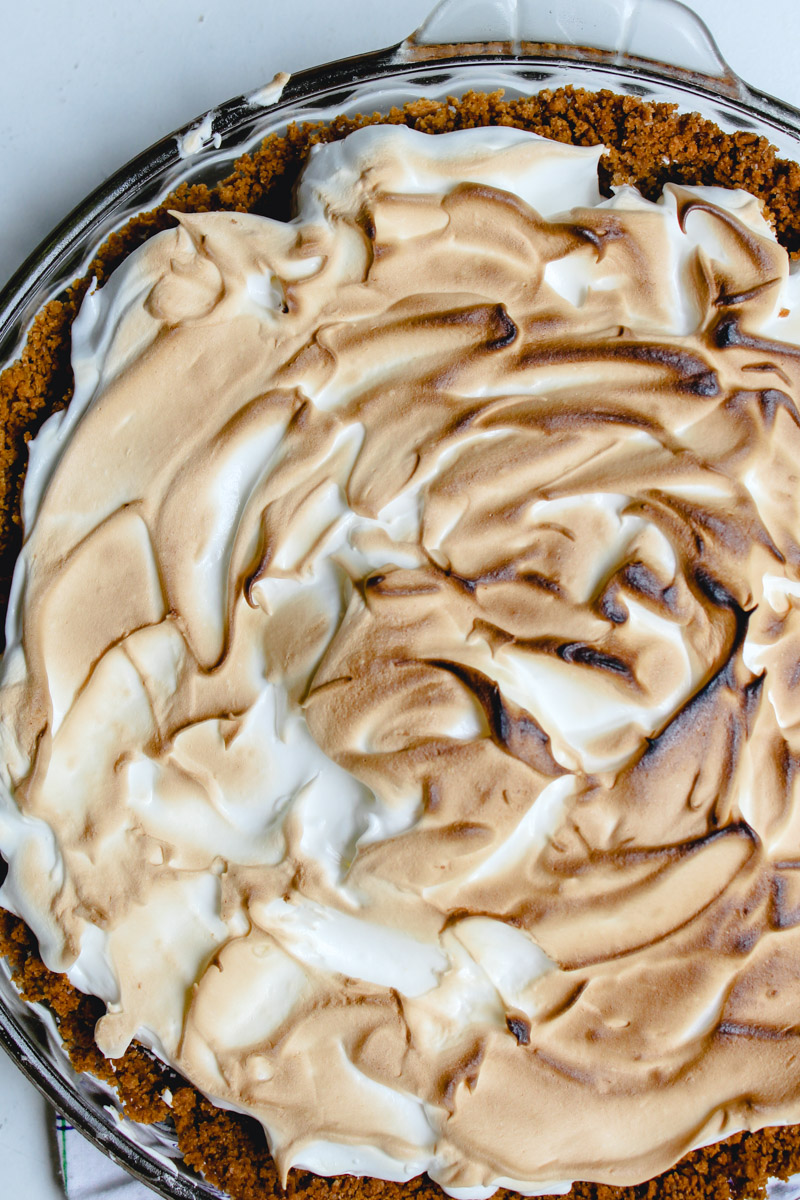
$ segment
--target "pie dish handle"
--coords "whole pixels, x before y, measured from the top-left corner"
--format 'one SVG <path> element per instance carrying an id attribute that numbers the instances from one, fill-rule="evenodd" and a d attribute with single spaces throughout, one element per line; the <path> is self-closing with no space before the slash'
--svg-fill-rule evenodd
<path id="1" fill-rule="evenodd" d="M 724 59 L 705 23 L 679 0 L 441 0 L 423 23 L 399 48 L 402 61 L 427 61 L 463 55 L 511 54 L 542 59 L 580 58 L 640 71 L 654 70 L 698 83 L 726 97 L 743 97 L 749 89 Z"/>

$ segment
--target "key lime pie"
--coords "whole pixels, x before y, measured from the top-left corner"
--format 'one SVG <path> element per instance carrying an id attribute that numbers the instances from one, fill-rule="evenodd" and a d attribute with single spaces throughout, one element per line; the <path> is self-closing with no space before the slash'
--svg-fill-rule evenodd
<path id="1" fill-rule="evenodd" d="M 798 173 L 763 145 L 635 100 L 562 91 L 511 103 L 484 95 L 273 138 L 214 191 L 186 187 L 103 249 L 92 275 L 36 319 L 24 357 L 5 373 L 8 555 L 14 558 L 0 694 L 0 849 L 5 859 L 3 946 L 25 996 L 51 1004 L 76 1064 L 114 1080 L 134 1117 L 173 1121 L 187 1162 L 238 1198 L 292 1191 L 427 1192 L 481 1200 L 495 1193 L 600 1195 L 645 1184 L 671 1195 L 755 1194 L 767 1176 L 796 1170 L 800 1091 L 800 800 L 796 809 L 800 640 L 800 282 L 789 266 L 799 235 L 791 200 Z M 270 188 L 302 165 L 291 220 L 270 215 Z"/>

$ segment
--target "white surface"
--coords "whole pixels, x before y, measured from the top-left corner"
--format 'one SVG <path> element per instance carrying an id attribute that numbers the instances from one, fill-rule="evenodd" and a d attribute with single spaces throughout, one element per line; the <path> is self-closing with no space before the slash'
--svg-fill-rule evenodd
<path id="1" fill-rule="evenodd" d="M 30 0 L 24 5 L 1 0 L 3 34 L 0 46 L 0 281 L 6 279 L 51 228 L 94 187 L 141 149 L 228 97 L 257 88 L 281 69 L 294 70 L 397 42 L 424 18 L 434 0 L 405 0 L 397 5 L 366 0 L 222 0 L 140 0 L 136 5 L 113 5 L 104 0 Z M 730 64 L 749 82 L 800 107 L 800 76 L 795 65 L 800 36 L 800 5 L 794 0 L 693 0 L 692 6 L 710 26 Z M 0 1051 L 0 1157 L 4 1196 L 46 1200 L 60 1196 L 50 1155 L 54 1142 L 44 1102 Z"/>
<path id="2" fill-rule="evenodd" d="M 4 1053 L 0 1050 L 0 1154 L 4 1193 L 10 1199 L 25 1196 L 29 1200 L 64 1200 L 64 1193 L 59 1185 L 55 1154 L 55 1136 L 50 1107 Z"/>

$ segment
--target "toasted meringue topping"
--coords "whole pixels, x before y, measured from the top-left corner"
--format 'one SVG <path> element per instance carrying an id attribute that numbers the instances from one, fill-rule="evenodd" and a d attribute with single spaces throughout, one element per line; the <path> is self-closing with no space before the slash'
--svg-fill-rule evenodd
<path id="1" fill-rule="evenodd" d="M 502 127 L 433 137 L 383 126 L 313 150 L 289 224 L 241 213 L 186 215 L 131 256 L 102 290 L 89 293 L 72 333 L 76 397 L 35 439 L 24 500 L 25 542 L 15 577 L 0 702 L 3 791 L 0 846 L 11 865 L 0 899 L 35 929 L 47 963 L 107 1002 L 96 1040 L 113 1057 L 137 1037 L 214 1099 L 260 1118 L 279 1166 L 407 1179 L 425 1170 L 456 1196 L 484 1197 L 501 1184 L 532 1194 L 565 1190 L 574 1178 L 624 1184 L 648 1179 L 694 1147 L 737 1130 L 800 1120 L 800 804 L 796 803 L 800 745 L 800 307 L 797 281 L 753 198 L 741 192 L 668 186 L 656 205 L 630 189 L 599 199 L 596 149 L 575 149 Z"/>

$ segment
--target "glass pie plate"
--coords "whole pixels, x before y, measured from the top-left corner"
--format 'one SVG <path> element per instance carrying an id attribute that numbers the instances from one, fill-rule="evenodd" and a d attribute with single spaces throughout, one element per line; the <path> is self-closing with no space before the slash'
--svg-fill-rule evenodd
<path id="1" fill-rule="evenodd" d="M 143 153 L 101 187 L 58 226 L 0 293 L 0 369 L 18 355 L 34 314 L 70 282 L 87 271 L 97 245 L 135 214 L 154 206 L 181 181 L 212 183 L 229 173 L 234 159 L 272 133 L 282 133 L 291 122 L 328 120 L 340 114 L 380 111 L 420 98 L 445 99 L 448 95 L 503 89 L 508 98 L 569 84 L 595 91 L 602 88 L 648 100 L 676 103 L 681 111 L 700 113 L 728 132 L 743 130 L 768 138 L 785 158 L 800 160 L 800 111 L 749 86 L 725 63 L 703 22 L 676 0 L 443 0 L 418 30 L 396 46 L 301 72 L 225 103 Z M 184 1166 L 169 1127 L 140 1126 L 124 1116 L 111 1089 L 71 1069 L 50 1014 L 21 1000 L 5 968 L 0 965 L 0 1043 L 45 1096 L 93 1143 L 160 1195 L 188 1200 L 222 1195 Z M 782 1200 L 800 1198 L 800 1177 L 774 1188 Z"/>

